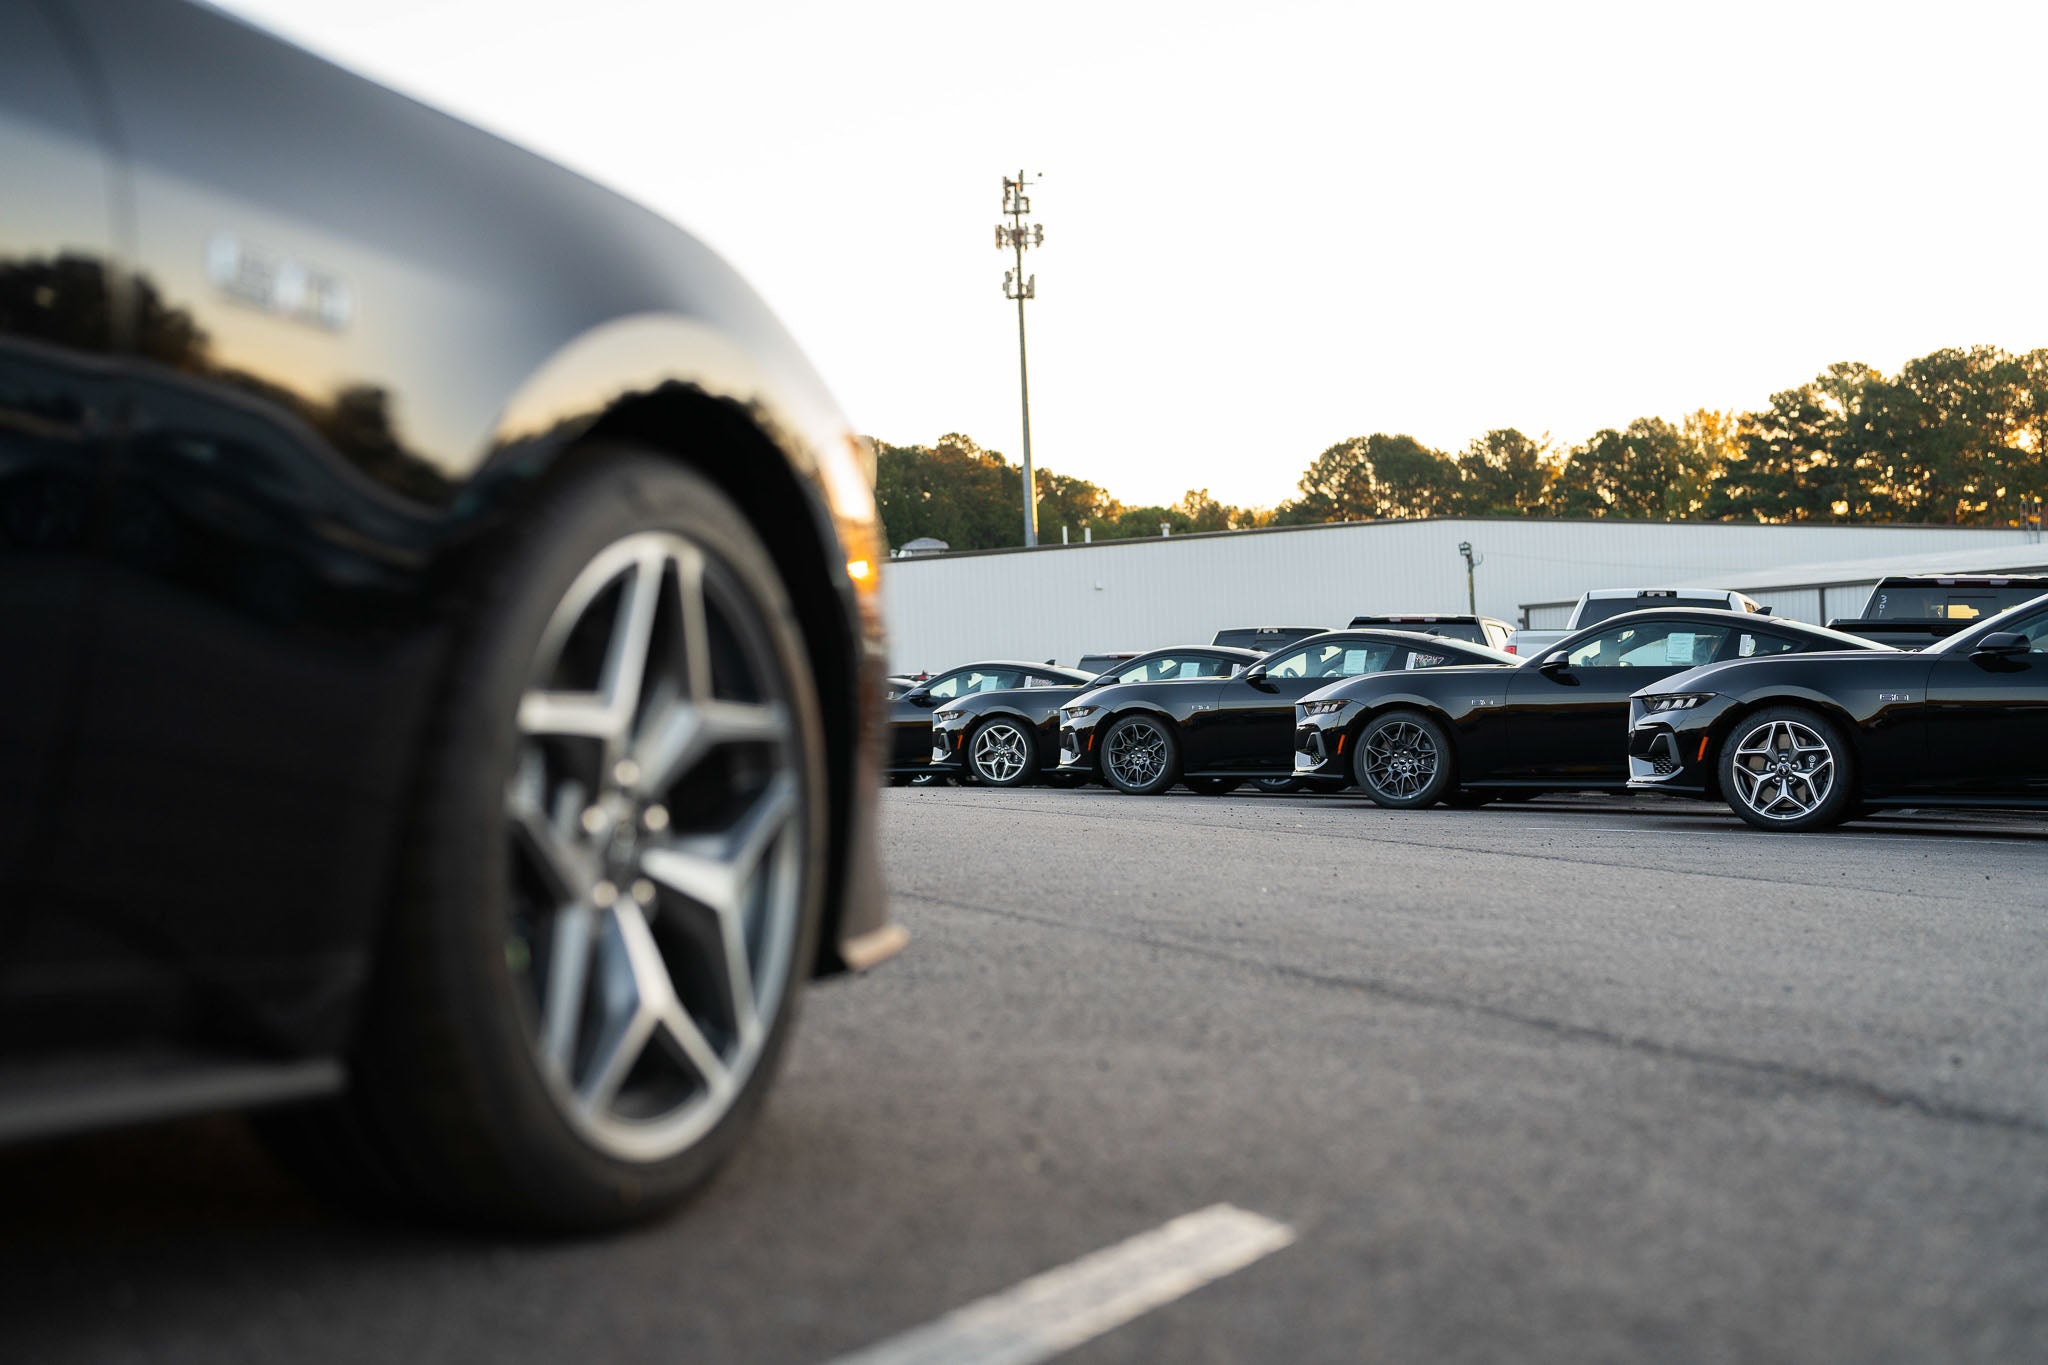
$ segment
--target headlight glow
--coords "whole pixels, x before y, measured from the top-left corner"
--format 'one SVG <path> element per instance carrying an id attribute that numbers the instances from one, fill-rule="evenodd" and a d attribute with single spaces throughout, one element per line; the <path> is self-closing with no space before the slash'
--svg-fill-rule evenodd
<path id="1" fill-rule="evenodd" d="M 1308 701 L 1302 704 L 1302 709 L 1305 715 L 1311 716 L 1332 714 L 1343 709 L 1347 702 L 1341 699 L 1331 700 Z"/>
<path id="2" fill-rule="evenodd" d="M 1647 714 L 1658 714 L 1695 708 L 1711 699 L 1714 694 L 1681 693 L 1646 696 L 1643 700 Z"/>

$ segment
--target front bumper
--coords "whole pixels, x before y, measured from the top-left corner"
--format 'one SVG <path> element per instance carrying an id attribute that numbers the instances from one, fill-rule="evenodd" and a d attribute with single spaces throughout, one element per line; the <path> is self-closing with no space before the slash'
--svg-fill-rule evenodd
<path id="1" fill-rule="evenodd" d="M 1348 707 L 1341 711 L 1309 717 L 1297 713 L 1297 726 L 1294 737 L 1294 777 L 1337 777 L 1349 782 L 1349 727 L 1355 713 Z"/>
<path id="2" fill-rule="evenodd" d="M 1077 722 L 1063 723 L 1059 731 L 1059 771 L 1093 776 L 1098 766 L 1094 748 L 1096 736 L 1095 727 L 1089 719 Z"/>
<path id="3" fill-rule="evenodd" d="M 962 722 L 939 723 L 935 721 L 932 728 L 932 741 L 928 760 L 920 772 L 934 775 L 955 774 L 966 771 L 965 745 L 970 726 Z"/>
<path id="4" fill-rule="evenodd" d="M 1727 709 L 1728 702 L 1720 697 L 1684 712 L 1649 713 L 1640 698 L 1631 701 L 1631 725 L 1628 740 L 1629 789 L 1708 795 L 1714 788 L 1714 722 Z"/>

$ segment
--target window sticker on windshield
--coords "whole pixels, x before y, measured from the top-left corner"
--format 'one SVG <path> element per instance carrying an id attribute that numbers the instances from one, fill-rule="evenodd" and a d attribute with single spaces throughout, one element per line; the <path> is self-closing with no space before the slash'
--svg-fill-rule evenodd
<path id="1" fill-rule="evenodd" d="M 1667 637 L 1666 648 L 1666 663 L 1676 665 L 1690 665 L 1694 663 L 1696 634 L 1687 632 L 1675 632 Z"/>

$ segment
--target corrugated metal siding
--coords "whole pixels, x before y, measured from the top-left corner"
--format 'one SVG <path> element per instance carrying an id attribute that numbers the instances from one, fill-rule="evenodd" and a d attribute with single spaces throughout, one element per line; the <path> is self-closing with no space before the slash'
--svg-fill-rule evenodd
<path id="1" fill-rule="evenodd" d="M 1819 527 L 1463 519 L 1377 523 L 1119 542 L 889 561 L 882 576 L 894 668 L 939 670 L 974 658 L 1055 658 L 1066 664 L 1086 652 L 1208 641 L 1220 628 L 1268 625 L 1341 626 L 1357 613 L 1466 610 L 1466 575 L 1457 544 L 1469 540 L 1482 561 L 1475 574 L 1479 611 L 1513 622 L 1521 604 L 1566 601 L 1593 587 L 1662 586 L 1783 565 L 2018 544 L 2023 533 L 1942 528 Z M 1830 587 L 1828 609 L 1837 616 L 1851 613 L 1837 606 L 1838 589 Z"/>

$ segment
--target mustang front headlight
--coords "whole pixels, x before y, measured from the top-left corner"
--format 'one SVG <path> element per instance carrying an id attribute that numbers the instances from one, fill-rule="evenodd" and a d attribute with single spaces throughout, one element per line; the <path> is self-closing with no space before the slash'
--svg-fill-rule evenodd
<path id="1" fill-rule="evenodd" d="M 944 709 L 934 713 L 934 721 L 947 722 L 959 719 L 966 713 L 960 709 Z"/>
<path id="2" fill-rule="evenodd" d="M 1098 708 L 1094 706 L 1077 706 L 1062 709 L 1061 714 L 1062 718 L 1069 721 L 1084 718 L 1096 712 Z"/>
<path id="3" fill-rule="evenodd" d="M 1647 714 L 1657 714 L 1692 709 L 1710 700 L 1713 694 L 1691 693 L 1648 695 L 1643 698 Z"/>
<path id="4" fill-rule="evenodd" d="M 1347 702 L 1341 699 L 1310 701 L 1302 704 L 1302 709 L 1305 715 L 1312 716 L 1332 714 L 1343 709 Z"/>

